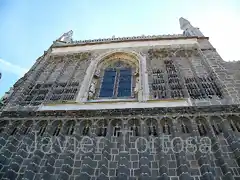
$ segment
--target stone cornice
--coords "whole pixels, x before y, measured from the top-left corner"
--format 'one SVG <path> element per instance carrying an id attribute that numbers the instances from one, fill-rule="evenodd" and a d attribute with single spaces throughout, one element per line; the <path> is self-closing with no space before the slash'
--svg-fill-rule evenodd
<path id="1" fill-rule="evenodd" d="M 213 105 L 211 106 L 202 106 L 196 107 L 198 106 L 180 107 L 173 107 L 165 108 L 167 107 L 153 108 L 149 108 L 123 109 L 101 110 L 85 110 L 63 111 L 28 111 L 3 111 L 0 117 L 1 118 L 8 117 L 12 118 L 31 117 L 70 117 L 74 118 L 78 117 L 82 118 L 97 117 L 101 116 L 102 117 L 106 117 L 119 116 L 124 117 L 131 116 L 136 115 L 134 116 L 145 115 L 180 115 L 187 115 L 185 114 L 192 115 L 198 115 L 210 113 L 218 114 L 222 115 L 236 113 L 240 113 L 240 106 L 238 105 Z"/>
<path id="2" fill-rule="evenodd" d="M 207 37 L 187 36 L 185 36 L 181 34 L 175 34 L 171 35 L 162 35 L 144 36 L 134 36 L 130 37 L 112 38 L 99 39 L 87 40 L 73 41 L 70 43 L 63 43 L 59 41 L 55 41 L 53 45 L 54 48 L 62 47 L 77 46 L 93 45 L 100 44 L 117 43 L 122 42 L 141 41 L 146 41 L 161 40 L 165 40 L 184 39 L 196 39 L 194 38 L 201 39 L 210 39 Z"/>

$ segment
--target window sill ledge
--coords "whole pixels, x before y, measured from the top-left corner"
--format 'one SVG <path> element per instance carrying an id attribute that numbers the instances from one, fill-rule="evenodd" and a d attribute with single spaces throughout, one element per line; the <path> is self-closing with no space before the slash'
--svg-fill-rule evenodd
<path id="1" fill-rule="evenodd" d="M 86 103 L 109 103 L 124 102 L 137 102 L 139 101 L 135 98 L 131 99 L 103 99 L 89 100 L 82 103 L 88 104 Z"/>

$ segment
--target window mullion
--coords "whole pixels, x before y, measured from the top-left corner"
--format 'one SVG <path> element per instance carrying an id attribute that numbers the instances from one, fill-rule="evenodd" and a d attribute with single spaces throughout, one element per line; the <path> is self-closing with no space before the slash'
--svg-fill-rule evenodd
<path id="1" fill-rule="evenodd" d="M 114 84 L 113 93 L 113 97 L 116 98 L 118 93 L 119 82 L 120 72 L 118 68 L 116 71 L 116 74 Z"/>

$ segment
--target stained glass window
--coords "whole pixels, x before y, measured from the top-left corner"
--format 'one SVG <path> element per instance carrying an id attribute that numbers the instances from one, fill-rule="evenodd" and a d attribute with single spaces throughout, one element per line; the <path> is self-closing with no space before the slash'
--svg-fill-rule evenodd
<path id="1" fill-rule="evenodd" d="M 130 68 L 125 64 L 121 61 L 117 61 L 111 68 L 106 68 L 104 71 L 104 73 L 101 86 L 100 89 L 99 97 L 102 98 L 122 98 L 126 97 L 127 98 L 131 97 L 132 93 L 132 69 Z"/>

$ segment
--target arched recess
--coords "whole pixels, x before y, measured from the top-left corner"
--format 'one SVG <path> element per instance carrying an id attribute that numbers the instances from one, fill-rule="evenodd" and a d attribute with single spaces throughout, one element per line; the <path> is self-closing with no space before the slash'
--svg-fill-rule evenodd
<path id="1" fill-rule="evenodd" d="M 167 135 L 170 135 L 172 132 L 173 123 L 171 119 L 167 117 L 163 117 L 160 121 L 162 132 Z"/>
<path id="2" fill-rule="evenodd" d="M 210 122 L 213 130 L 215 134 L 215 135 L 219 135 L 223 132 L 222 127 L 222 121 L 221 117 L 215 116 L 211 116 L 210 118 Z"/>
<path id="3" fill-rule="evenodd" d="M 156 119 L 150 118 L 146 120 L 147 129 L 148 135 L 153 136 L 158 136 L 159 129 L 158 128 L 158 123 Z"/>
<path id="4" fill-rule="evenodd" d="M 80 122 L 80 135 L 83 136 L 90 136 L 91 134 L 92 121 L 90 120 L 84 120 Z"/>
<path id="5" fill-rule="evenodd" d="M 108 120 L 106 119 L 100 119 L 102 120 L 98 120 L 97 125 L 97 131 L 96 132 L 97 136 L 106 136 L 107 134 L 108 124 Z"/>
<path id="6" fill-rule="evenodd" d="M 202 117 L 196 117 L 195 121 L 196 121 L 198 131 L 201 137 L 202 136 L 207 136 L 208 133 L 210 129 L 207 122 L 206 118 Z"/>
<path id="7" fill-rule="evenodd" d="M 9 122 L 10 121 L 5 120 L 1 120 L 3 121 L 0 121 L 0 133 L 4 132 L 5 129 Z"/>
<path id="8" fill-rule="evenodd" d="M 177 121 L 180 125 L 181 127 L 180 126 L 181 130 L 181 133 L 188 134 L 192 132 L 191 125 L 191 124 L 190 120 L 186 117 L 179 117 Z"/>
<path id="9" fill-rule="evenodd" d="M 236 133 L 240 132 L 240 117 L 235 115 L 231 115 L 227 117 L 227 119 L 232 130 L 233 131 Z"/>
<path id="10" fill-rule="evenodd" d="M 148 96 L 149 92 L 148 82 L 146 68 L 146 58 L 137 53 L 133 51 L 119 50 L 113 50 L 115 51 L 110 51 L 101 55 L 95 59 L 91 61 L 91 63 L 87 70 L 86 75 L 85 77 L 78 96 L 76 101 L 80 101 L 84 102 L 88 100 L 89 98 L 94 100 L 95 96 L 96 90 L 98 84 L 101 79 L 101 72 L 102 68 L 108 66 L 106 65 L 110 65 L 112 61 L 117 60 L 124 62 L 129 65 L 135 69 L 134 76 L 136 80 L 135 84 L 136 88 L 136 96 L 139 101 L 145 100 Z M 142 95 L 144 94 L 145 96 Z"/>
<path id="11" fill-rule="evenodd" d="M 141 127 L 141 123 L 139 119 L 131 119 L 127 121 L 129 122 L 128 123 L 129 129 L 132 133 L 133 136 L 140 136 L 141 134 L 142 129 L 141 131 L 142 128 Z"/>

